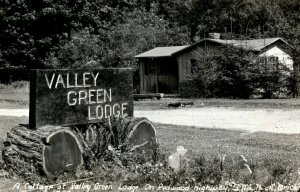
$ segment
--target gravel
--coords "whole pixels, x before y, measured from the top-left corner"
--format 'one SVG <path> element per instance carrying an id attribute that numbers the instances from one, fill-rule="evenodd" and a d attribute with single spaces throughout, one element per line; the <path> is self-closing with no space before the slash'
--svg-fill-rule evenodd
<path id="1" fill-rule="evenodd" d="M 267 132 L 291 134 L 300 134 L 300 109 L 256 109 L 221 107 L 204 107 L 200 108 L 180 108 L 174 109 L 152 110 L 145 110 L 139 109 L 134 112 L 134 117 L 146 117 L 150 120 L 157 123 L 180 125 L 220 129 L 241 130 L 245 130 L 249 132 Z M 29 116 L 29 109 L 0 109 L 0 116 L 15 116 L 19 117 L 24 116 Z"/>

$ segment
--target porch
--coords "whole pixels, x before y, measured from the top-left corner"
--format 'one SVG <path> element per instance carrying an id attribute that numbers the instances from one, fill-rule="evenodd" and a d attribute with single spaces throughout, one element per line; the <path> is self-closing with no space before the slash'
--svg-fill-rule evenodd
<path id="1" fill-rule="evenodd" d="M 166 57 L 162 57 L 164 58 L 146 58 L 140 59 L 139 67 L 140 69 L 140 93 L 161 93 L 174 94 L 178 93 L 178 63 L 176 59 L 174 58 Z"/>

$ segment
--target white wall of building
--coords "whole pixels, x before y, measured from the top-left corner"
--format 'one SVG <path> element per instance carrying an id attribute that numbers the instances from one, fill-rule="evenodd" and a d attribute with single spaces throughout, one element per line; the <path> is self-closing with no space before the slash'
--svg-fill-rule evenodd
<path id="1" fill-rule="evenodd" d="M 278 47 L 276 46 L 273 47 L 265 52 L 259 55 L 259 56 L 264 57 L 269 57 L 273 56 L 274 57 L 278 57 L 278 61 L 283 64 L 291 70 L 293 70 L 293 61 L 290 55 L 285 52 Z"/>

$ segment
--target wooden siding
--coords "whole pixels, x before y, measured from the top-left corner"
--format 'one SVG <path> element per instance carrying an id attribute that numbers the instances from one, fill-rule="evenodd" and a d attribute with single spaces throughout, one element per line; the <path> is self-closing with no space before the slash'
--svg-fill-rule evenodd
<path id="1" fill-rule="evenodd" d="M 189 76 L 191 73 L 191 61 L 192 59 L 196 59 L 196 60 L 204 56 L 215 54 L 218 48 L 212 45 L 204 45 L 204 44 L 196 47 L 189 51 L 177 56 L 177 59 L 179 67 L 179 82 L 183 82 L 187 80 L 188 80 Z"/>
<path id="2" fill-rule="evenodd" d="M 145 75 L 142 87 L 143 93 L 177 93 L 178 91 L 178 81 L 176 77 L 172 75 Z"/>
<path id="3" fill-rule="evenodd" d="M 145 69 L 144 68 L 144 63 L 140 62 L 139 64 L 139 68 L 140 82 L 140 92 L 143 93 L 144 91 L 144 86 L 145 88 L 144 84 L 145 82 L 144 73 Z"/>
<path id="4" fill-rule="evenodd" d="M 220 47 L 215 45 L 207 44 L 204 41 L 203 43 L 173 57 L 153 58 L 142 58 L 139 60 L 140 66 L 140 87 L 141 93 L 178 93 L 179 83 L 184 82 L 189 79 L 191 72 L 191 59 L 200 59 L 204 56 L 212 55 L 216 53 Z M 169 72 L 171 74 L 165 74 Z"/>
<path id="5" fill-rule="evenodd" d="M 178 65 L 176 60 L 171 58 L 166 59 L 168 58 L 160 59 L 162 58 L 158 58 L 154 59 L 146 59 L 140 60 L 140 87 L 141 93 L 178 93 Z"/>

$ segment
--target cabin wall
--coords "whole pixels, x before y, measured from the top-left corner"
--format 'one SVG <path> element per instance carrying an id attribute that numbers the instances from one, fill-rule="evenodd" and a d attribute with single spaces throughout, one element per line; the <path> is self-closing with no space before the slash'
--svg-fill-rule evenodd
<path id="1" fill-rule="evenodd" d="M 179 67 L 179 94 L 182 95 L 188 96 L 192 92 L 195 90 L 193 86 L 190 81 L 193 74 L 192 71 L 192 60 L 195 60 L 195 65 L 197 60 L 201 60 L 205 57 L 206 57 L 217 54 L 219 52 L 220 46 L 218 45 L 206 44 L 206 42 L 202 42 L 204 43 L 199 45 L 177 56 L 177 59 Z"/>
<path id="2" fill-rule="evenodd" d="M 277 57 L 279 62 L 286 66 L 288 69 L 293 70 L 293 61 L 290 55 L 283 51 L 280 47 L 276 46 L 274 46 L 267 50 L 264 50 L 263 52 L 259 54 L 259 57 Z"/>
<path id="3" fill-rule="evenodd" d="M 157 64 L 153 60 L 147 59 L 143 59 L 139 61 L 140 77 L 140 93 L 154 93 L 158 92 L 157 83 Z M 145 70 L 149 71 L 148 66 L 150 63 L 152 66 L 152 71 L 150 74 L 145 72 L 147 71 Z"/>
<path id="4" fill-rule="evenodd" d="M 145 82 L 144 77 L 144 62 L 140 61 L 139 64 L 139 68 L 140 82 L 140 86 L 139 90 L 140 88 L 140 93 L 143 93 L 144 91 L 144 80 Z"/>
<path id="5" fill-rule="evenodd" d="M 173 58 L 147 58 L 145 59 L 140 59 L 139 63 L 140 75 L 140 93 L 178 93 L 178 65 L 177 61 Z"/>
<path id="6" fill-rule="evenodd" d="M 179 69 L 179 83 L 189 80 L 189 76 L 190 76 L 192 71 L 191 70 L 192 67 L 191 64 L 192 59 L 199 60 L 197 59 L 201 59 L 201 57 L 203 57 L 215 54 L 218 50 L 218 47 L 208 44 L 202 44 L 204 45 L 200 45 L 184 53 L 180 54 L 177 58 Z"/>

